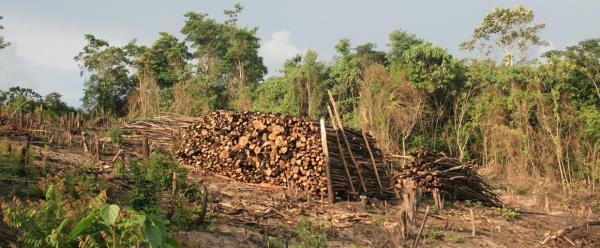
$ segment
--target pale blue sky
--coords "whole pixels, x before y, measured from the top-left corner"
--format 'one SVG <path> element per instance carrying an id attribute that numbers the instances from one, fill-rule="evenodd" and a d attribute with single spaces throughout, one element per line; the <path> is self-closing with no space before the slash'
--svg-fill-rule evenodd
<path id="1" fill-rule="evenodd" d="M 61 93 L 70 105 L 80 106 L 84 79 L 80 77 L 77 65 L 72 59 L 84 45 L 83 34 L 90 33 L 107 40 L 113 45 L 122 45 L 136 37 L 140 43 L 149 44 L 158 36 L 158 32 L 169 32 L 179 37 L 185 13 L 189 11 L 204 12 L 219 20 L 224 19 L 222 12 L 240 1 L 244 7 L 239 23 L 246 26 L 259 27 L 258 35 L 263 45 L 260 52 L 263 57 L 271 75 L 282 67 L 283 60 L 312 48 L 318 52 L 322 61 L 330 61 L 334 54 L 334 44 L 342 37 L 350 38 L 353 45 L 375 42 L 379 49 L 385 49 L 389 32 L 398 29 L 405 29 L 428 41 L 446 48 L 459 57 L 458 44 L 469 37 L 475 27 L 493 6 L 511 7 L 518 4 L 534 10 L 537 20 L 547 23 L 541 36 L 555 48 L 562 48 L 588 38 L 600 37 L 598 27 L 600 23 L 600 1 L 570 1 L 546 0 L 524 1 L 483 1 L 479 0 L 457 1 L 371 1 L 337 0 L 333 1 L 315 0 L 294 1 L 272 0 L 238 1 L 223 0 L 219 1 L 196 0 L 178 1 L 136 1 L 110 0 L 106 1 L 58 0 L 49 1 L 3 0 L 0 4 L 0 15 L 5 17 L 1 22 L 6 27 L 0 34 L 13 43 L 11 47 L 0 51 L 0 89 L 16 86 L 29 87 L 43 94 L 55 91 Z"/>

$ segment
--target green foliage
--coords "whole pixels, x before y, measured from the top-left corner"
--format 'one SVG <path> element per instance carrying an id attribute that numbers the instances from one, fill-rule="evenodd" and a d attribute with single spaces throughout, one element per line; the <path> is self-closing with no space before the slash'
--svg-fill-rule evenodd
<path id="1" fill-rule="evenodd" d="M 438 229 L 440 228 L 432 227 L 428 227 L 425 231 L 424 237 L 429 240 L 435 240 L 440 238 L 443 233 L 443 230 Z"/>
<path id="2" fill-rule="evenodd" d="M 324 115 L 325 104 L 327 97 L 325 91 L 327 86 L 326 69 L 325 65 L 317 61 L 317 54 L 313 51 L 309 50 L 304 57 L 297 56 L 287 61 L 285 65 L 284 76 L 271 77 L 259 85 L 254 92 L 254 106 L 255 110 L 266 112 L 272 112 L 308 116 L 315 118 Z"/>
<path id="3" fill-rule="evenodd" d="M 461 49 L 468 50 L 472 50 L 478 47 L 483 51 L 485 55 L 494 57 L 493 51 L 501 50 L 505 52 L 504 62 L 512 67 L 514 59 L 521 63 L 527 59 L 529 49 L 533 46 L 540 46 L 547 45 L 547 42 L 541 40 L 538 33 L 545 27 L 544 23 L 533 24 L 534 15 L 533 11 L 518 5 L 512 8 L 495 7 L 486 15 L 481 23 L 475 29 L 471 39 L 464 42 L 460 45 Z M 519 52 L 519 59 L 515 59 L 517 49 Z"/>
<path id="4" fill-rule="evenodd" d="M 38 202 L 32 201 L 24 202 L 14 197 L 11 203 L 1 203 L 4 217 L 3 221 L 11 228 L 17 231 L 19 237 L 19 241 L 29 247 L 99 247 L 103 246 L 120 247 L 132 247 L 147 243 L 154 247 L 166 247 L 170 245 L 179 246 L 175 243 L 169 244 L 165 243 L 166 231 L 164 221 L 155 216 L 142 214 L 126 208 L 122 210 L 118 205 L 106 204 L 106 193 L 102 190 L 95 196 L 81 187 L 70 188 L 62 178 L 51 178 L 42 184 L 45 189 L 45 199 Z M 79 181 L 78 185 L 82 185 L 87 182 Z M 78 197 L 73 197 L 73 190 Z"/>
<path id="5" fill-rule="evenodd" d="M 106 131 L 106 137 L 107 135 L 110 139 L 110 142 L 114 144 L 121 144 L 123 140 L 122 134 L 123 136 L 123 130 L 119 128 L 112 128 Z"/>
<path id="6" fill-rule="evenodd" d="M 159 152 L 153 152 L 147 161 L 133 161 L 129 163 L 128 170 L 124 171 L 124 176 L 130 179 L 133 183 L 132 188 L 128 195 L 129 204 L 133 209 L 147 213 L 160 213 L 161 203 L 169 204 L 172 209 L 170 227 L 176 229 L 184 229 L 194 225 L 194 218 L 201 210 L 202 197 L 195 185 L 187 181 L 187 170 L 179 166 L 169 155 Z M 178 174 L 176 184 L 177 190 L 176 195 L 169 198 L 167 202 L 162 201 L 161 196 L 172 193 L 173 187 L 172 176 L 174 171 Z M 214 217 L 214 213 L 207 213 L 208 218 Z"/>
<path id="7" fill-rule="evenodd" d="M 499 208 L 495 208 L 496 212 L 508 219 L 515 219 L 519 217 L 520 215 L 520 214 L 517 209 Z"/>
<path id="8" fill-rule="evenodd" d="M 299 219 L 299 221 L 294 232 L 297 236 L 299 241 L 294 247 L 302 248 L 319 247 L 326 247 L 327 237 L 327 233 L 329 229 L 328 223 L 322 222 L 317 221 L 306 218 Z"/>
<path id="9" fill-rule="evenodd" d="M 259 40 L 256 36 L 257 28 L 237 27 L 237 17 L 242 9 L 241 5 L 236 5 L 234 10 L 228 10 L 224 12 L 230 19 L 224 23 L 220 23 L 213 19 L 209 18 L 207 14 L 190 12 L 185 15 L 186 21 L 181 31 L 186 37 L 186 41 L 190 42 L 195 51 L 194 56 L 197 60 L 197 77 L 209 77 L 208 82 L 214 86 L 208 87 L 215 89 L 227 89 L 229 97 L 232 101 L 226 105 L 242 110 L 252 105 L 247 103 L 251 97 L 246 91 L 256 86 L 262 79 L 267 70 L 263 63 L 262 58 L 258 56 Z"/>
<path id="10" fill-rule="evenodd" d="M 404 52 L 404 57 L 408 78 L 414 83 L 420 87 L 425 89 L 429 92 L 433 93 L 438 90 L 449 91 L 449 94 L 456 94 L 456 90 L 460 83 L 461 75 L 463 69 L 460 63 L 454 60 L 447 50 L 439 47 L 434 46 L 430 43 L 424 43 L 413 46 Z"/>
<path id="11" fill-rule="evenodd" d="M 127 53 L 132 52 L 127 50 L 128 46 L 124 47 L 118 47 L 110 46 L 108 42 L 97 38 L 90 34 L 86 34 L 85 37 L 87 44 L 79 54 L 74 59 L 80 63 L 81 74 L 88 76 L 84 85 L 84 95 L 82 99 L 82 104 L 83 108 L 93 113 L 113 115 L 119 116 L 124 115 L 129 94 L 135 89 L 135 81 L 130 75 L 128 67 L 131 63 Z M 130 43 L 129 48 L 132 47 Z"/>
<path id="12" fill-rule="evenodd" d="M 422 44 L 424 41 L 418 38 L 413 34 L 409 33 L 404 30 L 396 30 L 389 34 L 389 44 L 390 50 L 387 55 L 388 60 L 392 63 L 403 64 L 404 62 L 404 53 L 412 47 L 416 45 Z"/>

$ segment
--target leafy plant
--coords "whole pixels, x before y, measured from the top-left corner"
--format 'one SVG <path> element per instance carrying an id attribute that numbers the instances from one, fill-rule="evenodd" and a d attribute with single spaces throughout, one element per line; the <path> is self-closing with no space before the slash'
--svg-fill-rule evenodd
<path id="1" fill-rule="evenodd" d="M 508 219 L 515 219 L 519 217 L 520 215 L 520 213 L 516 210 L 518 209 L 510 209 L 502 207 L 503 208 L 496 208 L 496 212 Z"/>
<path id="2" fill-rule="evenodd" d="M 114 144 L 121 144 L 123 140 L 122 136 L 123 134 L 123 130 L 119 128 L 111 128 L 113 129 L 108 129 L 106 132 L 106 137 L 107 135 L 110 139 L 110 142 Z"/>
<path id="3" fill-rule="evenodd" d="M 130 209 L 122 209 L 118 206 L 113 204 L 106 204 L 106 194 L 104 190 L 95 196 L 87 195 L 78 199 L 73 198 L 66 194 L 67 187 L 60 183 L 49 183 L 46 187 L 45 200 L 24 202 L 14 197 L 11 203 L 1 203 L 2 212 L 4 216 L 3 220 L 9 227 L 14 229 L 19 235 L 18 240 L 28 247 L 130 247 L 148 244 L 152 247 L 178 247 L 178 244 L 171 239 L 166 238 L 165 222 L 157 216 L 142 214 Z"/>
<path id="4" fill-rule="evenodd" d="M 298 223 L 294 232 L 298 236 L 299 242 L 295 247 L 302 248 L 322 247 L 326 247 L 327 233 L 330 227 L 327 223 L 309 219 L 310 218 L 302 218 Z"/>

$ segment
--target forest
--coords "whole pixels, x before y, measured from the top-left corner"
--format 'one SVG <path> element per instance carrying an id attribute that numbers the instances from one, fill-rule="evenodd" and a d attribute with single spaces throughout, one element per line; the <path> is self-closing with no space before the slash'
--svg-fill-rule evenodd
<path id="1" fill-rule="evenodd" d="M 379 48 L 374 43 L 354 44 L 350 39 L 342 38 L 334 45 L 336 56 L 322 59 L 313 49 L 288 59 L 280 72 L 267 77 L 267 68 L 258 52 L 261 45 L 257 32 L 259 27 L 248 27 L 237 20 L 244 8 L 238 4 L 223 13 L 226 18 L 222 23 L 205 13 L 188 12 L 180 32 L 184 39 L 162 31 L 151 45 L 141 45 L 134 39 L 124 46 L 113 46 L 110 41 L 89 33 L 85 35 L 86 44 L 74 58 L 78 63 L 85 84 L 81 107 L 76 109 L 64 103 L 59 92 L 42 96 L 31 89 L 15 87 L 0 92 L 0 118 L 43 113 L 46 119 L 60 120 L 65 114 L 76 113 L 88 120 L 103 120 L 109 123 L 121 123 L 132 120 L 147 120 L 163 116 L 201 117 L 212 111 L 224 110 L 262 112 L 329 120 L 330 96 L 336 100 L 341 122 L 348 128 L 367 131 L 385 153 L 406 157 L 418 151 L 441 152 L 460 161 L 472 161 L 477 171 L 501 190 L 533 192 L 540 187 L 553 192 L 563 201 L 584 191 L 597 195 L 600 179 L 600 38 L 591 37 L 559 50 L 549 50 L 537 57 L 538 51 L 550 44 L 539 36 L 547 26 L 534 18 L 534 11 L 521 6 L 492 8 L 459 48 L 469 56 L 460 58 L 446 50 L 403 29 L 390 31 L 386 48 Z M 196 187 L 184 176 L 179 179 L 171 178 L 171 170 L 181 170 L 184 175 L 188 172 L 165 154 L 153 151 L 149 159 L 127 165 L 118 178 L 133 184 L 135 193 L 119 211 L 119 204 L 104 192 L 75 179 L 57 179 L 58 175 L 44 180 L 41 192 L 35 193 L 46 200 L 35 203 L 47 211 L 48 226 L 36 228 L 37 232 L 16 231 L 29 247 L 67 247 L 62 245 L 129 247 L 146 241 L 151 247 L 178 246 L 165 236 L 168 231 L 190 228 L 184 216 L 206 207 L 207 189 Z M 5 197 L 2 207 L 6 224 L 14 229 L 25 227 L 33 228 L 37 213 L 22 200 Z M 305 233 L 320 230 L 320 225 L 303 219 L 294 232 L 300 247 L 323 247 L 321 232 L 303 240 Z M 176 205 L 193 204 L 160 216 L 161 197 L 152 197 L 158 204 L 148 204 L 152 191 L 168 194 L 179 190 Z M 60 222 L 60 212 L 53 208 L 76 208 L 86 206 L 86 210 Z M 10 145 L 0 150 L 1 157 L 17 164 L 26 163 L 22 157 L 12 155 Z M 163 234 L 138 240 L 135 235 L 154 231 Z M 94 236 L 77 236 L 98 231 L 104 233 L 106 242 Z M 10 40 L 0 37 L 0 49 L 10 46 Z M 109 129 L 108 136 L 120 136 L 120 129 Z M 65 205 L 57 199 L 74 199 L 78 200 Z M 92 196 L 84 196 L 82 192 L 103 192 Z M 153 187 L 144 186 L 145 181 L 157 183 Z M 600 213 L 600 203 L 592 211 Z M 69 226 L 76 226 L 70 233 L 66 232 Z"/>

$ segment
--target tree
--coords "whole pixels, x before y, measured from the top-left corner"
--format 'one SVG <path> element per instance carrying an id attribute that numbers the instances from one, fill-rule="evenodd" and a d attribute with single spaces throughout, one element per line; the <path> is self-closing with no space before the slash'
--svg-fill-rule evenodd
<path id="1" fill-rule="evenodd" d="M 83 108 L 93 113 L 106 114 L 120 116 L 126 113 L 127 102 L 129 94 L 135 89 L 135 81 L 129 76 L 130 72 L 128 68 L 131 64 L 130 60 L 128 56 L 128 51 L 124 48 L 110 46 L 108 42 L 97 38 L 90 34 L 86 34 L 85 38 L 88 43 L 83 49 L 74 59 L 80 63 L 81 75 L 89 75 L 86 80 L 83 99 L 82 97 Z"/>
<path id="2" fill-rule="evenodd" d="M 17 86 L 9 88 L 7 91 L 0 91 L 0 106 L 6 106 L 9 112 L 16 113 L 26 113 L 33 112 L 40 103 L 42 99 L 41 95 L 31 89 L 27 88 L 22 88 Z"/>
<path id="3" fill-rule="evenodd" d="M 530 48 L 534 46 L 544 46 L 548 44 L 539 37 L 539 32 L 545 27 L 544 23 L 533 24 L 534 15 L 533 11 L 520 6 L 516 6 L 512 8 L 494 7 L 484 18 L 481 24 L 477 26 L 471 38 L 460 45 L 460 49 L 471 51 L 478 47 L 487 56 L 494 58 L 498 55 L 493 53 L 499 49 L 503 49 L 504 53 L 504 61 L 506 65 L 512 66 L 515 60 L 519 63 L 525 62 Z"/>
<path id="4" fill-rule="evenodd" d="M 433 45 L 427 42 L 412 47 L 404 52 L 404 59 L 408 79 L 418 88 L 424 89 L 429 93 L 428 97 L 435 110 L 435 116 L 433 126 L 433 148 L 436 149 L 437 139 L 437 132 L 440 127 L 440 123 L 446 116 L 446 109 L 452 109 L 452 99 L 461 89 L 464 79 L 464 70 L 463 65 L 449 54 L 447 50 Z"/>
<path id="5" fill-rule="evenodd" d="M 229 99 L 233 100 L 232 107 L 242 109 L 252 104 L 248 104 L 250 97 L 248 91 L 257 85 L 267 71 L 260 56 L 258 56 L 259 40 L 256 36 L 256 28 L 237 27 L 237 18 L 242 9 L 241 5 L 236 5 L 234 10 L 226 10 L 225 14 L 230 18 L 223 23 L 219 23 L 205 14 L 190 12 L 185 15 L 187 19 L 182 32 L 195 50 L 194 55 L 197 61 L 197 75 L 203 78 L 205 73 L 217 87 L 213 88 L 225 88 L 229 90 Z"/>
<path id="6" fill-rule="evenodd" d="M 73 108 L 68 106 L 63 100 L 62 102 L 62 96 L 61 94 L 56 92 L 52 92 L 44 96 L 43 103 L 44 108 L 52 113 L 59 115 L 68 112 L 74 112 Z"/>
<path id="7" fill-rule="evenodd" d="M 283 113 L 314 117 L 315 118 L 323 116 L 325 107 L 323 106 L 326 98 L 325 91 L 327 82 L 326 67 L 324 64 L 317 61 L 317 53 L 313 51 L 309 50 L 304 57 L 298 55 L 286 61 L 284 68 L 284 75 L 270 78 L 260 84 L 256 90 L 255 99 L 255 106 L 257 110 L 262 111 Z"/>
<path id="8" fill-rule="evenodd" d="M 184 42 L 180 42 L 175 36 L 165 32 L 160 32 L 159 37 L 152 45 L 149 49 L 147 57 L 150 67 L 159 87 L 162 89 L 172 87 L 177 82 L 182 80 L 182 76 L 181 73 L 184 69 L 190 56 L 187 47 Z"/>
<path id="9" fill-rule="evenodd" d="M 387 55 L 387 59 L 392 63 L 402 63 L 403 61 L 404 52 L 408 50 L 412 47 L 416 45 L 420 44 L 424 42 L 423 40 L 416 37 L 416 35 L 409 33 L 404 30 L 396 30 L 389 34 L 389 41 L 388 46 L 391 48 Z"/>
<path id="10" fill-rule="evenodd" d="M 576 98 L 580 100 L 585 101 L 593 105 L 600 105 L 600 38 L 595 39 L 590 39 L 579 42 L 577 45 L 567 47 L 564 51 L 549 51 L 543 55 L 552 62 L 552 58 L 566 59 L 572 66 L 570 67 L 573 74 L 572 87 L 577 93 Z M 595 97 L 590 98 L 590 90 L 596 93 Z"/>
<path id="11" fill-rule="evenodd" d="M 5 41 L 3 36 L 0 36 L 0 49 L 6 48 L 6 47 L 10 45 L 10 42 Z M 0 26 L 0 30 L 3 30 L 4 28 L 1 24 Z M 2 18 L 4 17 L 0 16 L 0 20 L 4 19 Z"/>
<path id="12" fill-rule="evenodd" d="M 354 48 L 354 52 L 352 52 L 350 41 L 344 38 L 339 41 L 335 46 L 338 53 L 333 64 L 329 69 L 329 79 L 332 93 L 338 102 L 338 109 L 345 124 L 354 127 L 358 127 L 360 122 L 357 108 L 360 98 L 359 94 L 360 90 L 360 83 L 364 69 L 372 64 L 385 64 L 385 53 L 375 50 L 375 44 L 369 43 L 358 46 Z"/>

